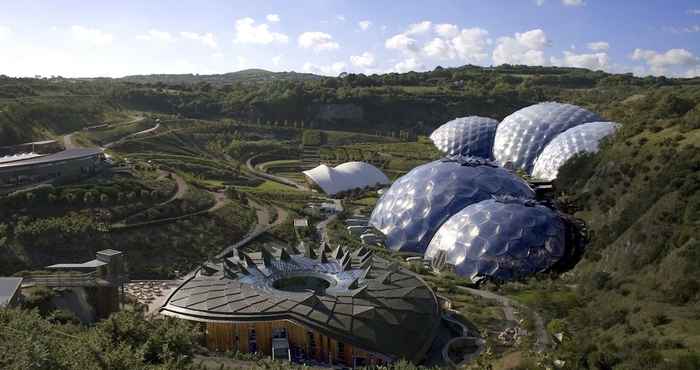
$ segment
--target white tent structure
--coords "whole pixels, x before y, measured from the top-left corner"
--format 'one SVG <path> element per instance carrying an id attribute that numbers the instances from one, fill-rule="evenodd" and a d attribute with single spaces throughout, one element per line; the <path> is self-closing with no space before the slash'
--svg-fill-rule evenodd
<path id="1" fill-rule="evenodd" d="M 329 167 L 323 164 L 320 165 L 315 168 L 303 172 L 309 179 L 328 195 L 334 195 L 346 191 L 359 188 L 372 187 L 382 185 L 386 185 L 390 183 L 388 177 L 373 165 L 363 162 L 347 162 L 335 167 Z"/>

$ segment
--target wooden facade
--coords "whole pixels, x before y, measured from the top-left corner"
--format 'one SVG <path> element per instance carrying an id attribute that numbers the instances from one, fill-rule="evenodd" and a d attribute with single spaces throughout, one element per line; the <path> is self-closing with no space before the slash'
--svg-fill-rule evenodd
<path id="1" fill-rule="evenodd" d="M 258 352 L 268 356 L 272 356 L 272 337 L 284 335 L 288 340 L 293 359 L 300 357 L 330 364 L 343 364 L 350 366 L 378 365 L 386 363 L 383 359 L 368 352 L 352 346 L 287 320 L 278 320 L 265 322 L 206 323 L 206 333 L 207 347 L 211 350 L 224 352 L 228 351 L 251 352 Z"/>

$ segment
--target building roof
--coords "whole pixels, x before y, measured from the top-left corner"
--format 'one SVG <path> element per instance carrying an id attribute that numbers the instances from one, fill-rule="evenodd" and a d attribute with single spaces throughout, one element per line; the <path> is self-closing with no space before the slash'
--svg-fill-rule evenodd
<path id="1" fill-rule="evenodd" d="M 103 266 L 108 264 L 104 262 L 96 259 L 87 262 L 81 263 L 72 263 L 56 264 L 45 267 L 48 269 L 92 269 Z"/>
<path id="2" fill-rule="evenodd" d="M 438 127 L 430 136 L 430 138 L 438 149 L 447 155 L 466 155 L 487 158 L 491 158 L 494 139 L 499 122 L 494 119 L 476 116 L 468 116 L 454 119 Z"/>
<path id="3" fill-rule="evenodd" d="M 531 200 L 509 197 L 497 197 L 468 206 L 445 222 L 436 233 L 425 253 L 426 258 L 435 258 L 441 250 L 446 253 L 446 261 L 455 266 L 455 273 L 477 282 L 485 277 L 500 280 L 511 280 L 523 277 L 549 269 L 563 257 L 565 252 L 565 225 L 556 212 Z"/>
<path id="4" fill-rule="evenodd" d="M 363 249 L 351 252 L 339 247 L 333 250 L 328 245 L 317 249 L 306 246 L 304 255 L 294 250 L 275 250 L 246 254 L 242 252 L 217 264 L 208 264 L 171 294 L 161 309 L 161 314 L 202 322 L 249 322 L 279 320 L 290 320 L 301 325 L 362 349 L 396 359 L 419 360 L 430 347 L 440 321 L 439 307 L 434 293 L 418 276 Z M 276 282 L 289 277 L 312 277 L 326 280 L 330 286 L 323 292 L 282 290 L 276 288 Z"/>
<path id="5" fill-rule="evenodd" d="M 34 152 L 30 152 L 28 153 L 21 153 L 3 156 L 0 156 L 0 165 L 2 164 L 30 159 L 43 156 L 42 154 L 32 153 Z"/>
<path id="6" fill-rule="evenodd" d="M 533 177 L 545 180 L 554 180 L 558 174 L 559 168 L 575 155 L 582 153 L 593 153 L 597 152 L 599 143 L 602 139 L 615 133 L 622 125 L 612 122 L 589 122 L 569 129 L 557 136 L 544 148 L 542 152 L 535 161 L 532 173 Z"/>
<path id="7" fill-rule="evenodd" d="M 493 162 L 479 158 L 458 156 L 441 159 L 416 167 L 407 174 L 396 180 L 377 202 L 370 219 L 370 224 L 386 236 L 386 246 L 392 250 L 417 253 L 424 253 L 434 234 L 447 219 L 469 205 L 499 195 L 509 195 L 527 198 L 534 198 L 534 192 L 523 179 L 502 168 L 497 167 Z"/>
<path id="8" fill-rule="evenodd" d="M 97 155 L 102 153 L 104 149 L 98 148 L 81 148 L 77 149 L 69 149 L 56 153 L 39 157 L 32 158 L 24 160 L 10 162 L 8 163 L 0 163 L 0 169 L 15 168 L 44 164 L 62 161 L 80 159 Z"/>
<path id="9" fill-rule="evenodd" d="M 0 277 L 0 308 L 6 307 L 10 300 L 15 296 L 17 292 L 20 289 L 23 278 L 19 277 Z"/>
<path id="10" fill-rule="evenodd" d="M 506 117 L 498 126 L 494 141 L 493 150 L 494 158 L 503 165 L 510 163 L 516 168 L 524 170 L 529 174 L 532 170 L 535 161 L 546 145 L 559 134 L 573 127 L 589 122 L 603 121 L 598 115 L 578 106 L 553 102 L 546 102 L 523 108 Z"/>
<path id="11" fill-rule="evenodd" d="M 322 189 L 326 194 L 331 195 L 358 188 L 364 188 L 370 186 L 385 185 L 390 183 L 388 177 L 373 165 L 363 162 L 347 162 L 332 168 L 324 164 L 320 165 L 313 169 L 302 172 Z"/>

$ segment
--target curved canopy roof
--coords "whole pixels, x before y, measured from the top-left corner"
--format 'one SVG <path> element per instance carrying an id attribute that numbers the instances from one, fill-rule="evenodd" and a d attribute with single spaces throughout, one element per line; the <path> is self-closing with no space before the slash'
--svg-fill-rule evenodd
<path id="1" fill-rule="evenodd" d="M 426 252 L 426 257 L 435 257 L 440 250 L 446 252 L 447 262 L 456 266 L 455 271 L 458 275 L 470 278 L 475 282 L 485 277 L 507 280 L 546 270 L 552 266 L 565 254 L 565 228 L 562 220 L 555 212 L 530 200 L 525 200 L 509 197 L 502 197 L 483 201 L 470 205 L 450 218 L 438 231 L 432 240 Z"/>
<path id="2" fill-rule="evenodd" d="M 497 128 L 495 137 L 493 150 L 494 158 L 503 165 L 510 162 L 516 168 L 522 169 L 531 174 L 535 160 L 547 144 L 559 134 L 570 128 L 589 122 L 599 121 L 603 120 L 599 116 L 578 106 L 553 102 L 546 102 L 527 107 L 517 111 L 505 118 Z"/>
<path id="3" fill-rule="evenodd" d="M 313 169 L 302 172 L 321 188 L 327 195 L 334 195 L 341 192 L 359 188 L 364 188 L 370 186 L 385 185 L 390 183 L 388 177 L 373 165 L 363 162 L 347 162 L 333 168 L 322 164 Z"/>
<path id="4" fill-rule="evenodd" d="M 407 174 L 397 180 L 381 197 L 371 215 L 370 224 L 382 232 L 386 237 L 386 247 L 395 250 L 423 253 L 434 234 L 443 222 L 466 206 L 502 194 L 530 198 L 534 197 L 534 193 L 525 181 L 508 171 L 486 160 L 469 157 L 454 157 L 435 161 L 415 168 Z"/>
<path id="5" fill-rule="evenodd" d="M 598 151 L 599 142 L 604 138 L 615 133 L 615 132 L 621 125 L 611 122 L 590 122 L 569 129 L 560 134 L 551 141 L 544 149 L 535 162 L 532 174 L 533 177 L 546 180 L 552 180 L 556 178 L 560 167 L 574 155 L 585 152 L 593 153 Z"/>
<path id="6" fill-rule="evenodd" d="M 429 136 L 438 149 L 447 155 L 466 155 L 484 158 L 492 158 L 492 149 L 498 121 L 490 118 L 475 116 L 455 118 L 439 127 Z"/>
<path id="7" fill-rule="evenodd" d="M 247 254 L 239 252 L 237 256 L 226 258 L 222 263 L 206 265 L 172 294 L 161 309 L 162 314 L 200 322 L 255 322 L 277 320 L 290 320 L 329 336 L 362 349 L 398 359 L 419 360 L 430 347 L 440 321 L 440 310 L 434 293 L 419 277 L 390 262 L 373 255 L 371 251 L 362 248 L 352 252 L 339 247 L 332 249 L 326 245 L 319 248 L 305 247 L 303 255 L 295 250 L 268 250 Z M 307 277 L 325 279 L 330 285 L 323 291 L 294 291 L 278 289 L 277 282 L 292 277 Z"/>
<path id="8" fill-rule="evenodd" d="M 105 151 L 100 148 L 78 148 L 76 149 L 69 149 L 49 155 L 36 156 L 22 160 L 3 163 L 0 163 L 0 169 L 25 167 L 74 160 L 81 159 L 98 155 L 103 153 Z"/>

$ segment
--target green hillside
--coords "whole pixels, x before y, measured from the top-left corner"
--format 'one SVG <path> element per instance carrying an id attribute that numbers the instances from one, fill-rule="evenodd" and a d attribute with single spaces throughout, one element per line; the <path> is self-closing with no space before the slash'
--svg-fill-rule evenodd
<path id="1" fill-rule="evenodd" d="M 0 146 L 63 135 L 99 121 L 124 118 L 130 110 L 169 119 L 163 132 L 118 144 L 113 151 L 144 166 L 130 178 L 100 180 L 77 187 L 62 187 L 6 200 L 0 206 L 0 268 L 13 271 L 35 268 L 57 249 L 60 256 L 90 256 L 94 248 L 124 245 L 142 261 L 134 266 L 145 276 L 169 276 L 174 268 L 188 269 L 229 240 L 245 233 L 255 216 L 246 200 L 302 204 L 307 198 L 292 191 L 288 194 L 269 190 L 269 184 L 253 179 L 242 164 L 253 154 L 268 153 L 271 161 L 297 158 L 302 140 L 318 136 L 308 128 L 322 129 L 335 145 L 320 154 L 330 160 L 381 158 L 381 166 L 394 177 L 436 155 L 421 136 L 456 116 L 481 115 L 500 119 L 524 106 L 552 100 L 580 105 L 624 126 L 617 135 L 603 145 L 599 153 L 572 159 L 562 170 L 555 184 L 558 204 L 587 223 L 592 238 L 583 258 L 575 268 L 559 276 L 544 276 L 496 288 L 542 313 L 551 334 L 562 333 L 565 338 L 554 353 L 522 355 L 550 367 L 558 359 L 571 369 L 700 369 L 700 154 L 700 80 L 618 75 L 571 68 L 505 66 L 490 68 L 468 66 L 417 73 L 324 77 L 251 70 L 216 76 L 170 75 L 136 76 L 113 80 L 45 80 L 0 78 Z M 105 235 L 97 223 L 117 222 L 132 216 L 144 220 L 209 208 L 215 192 L 222 186 L 231 186 L 226 208 L 169 225 Z M 175 181 L 150 166 L 185 178 L 191 186 L 189 195 L 168 207 L 156 207 L 175 192 Z M 151 260 L 172 266 L 160 272 L 147 268 Z M 99 134 L 83 138 L 97 143 Z M 169 249 L 173 255 L 155 255 Z"/>

